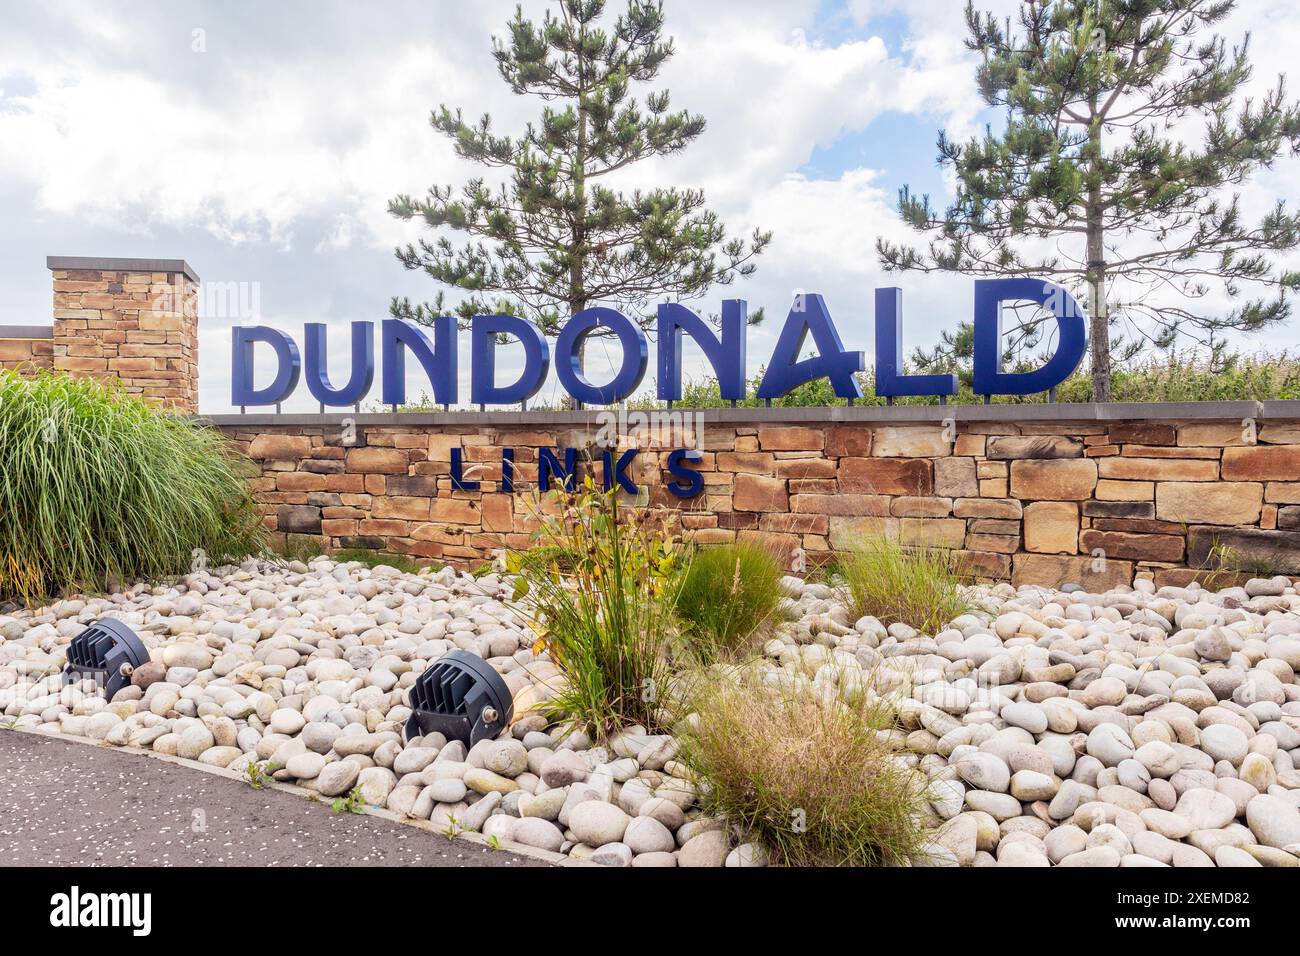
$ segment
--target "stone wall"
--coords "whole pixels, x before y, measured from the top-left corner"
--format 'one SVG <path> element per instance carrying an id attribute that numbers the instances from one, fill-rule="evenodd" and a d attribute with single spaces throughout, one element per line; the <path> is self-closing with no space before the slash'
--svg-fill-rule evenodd
<path id="1" fill-rule="evenodd" d="M 55 369 L 78 375 L 120 380 L 129 393 L 155 399 L 186 412 L 197 413 L 198 400 L 197 275 L 183 260 L 111 259 L 51 256 L 46 262 L 53 275 L 53 315 L 52 364 Z"/>
<path id="2" fill-rule="evenodd" d="M 51 327 L 11 326 L 0 325 L 0 369 L 14 369 L 22 371 L 38 368 L 50 369 L 53 363 L 53 346 L 52 331 Z"/>
<path id="3" fill-rule="evenodd" d="M 1149 571 L 1159 580 L 1187 581 L 1190 572 L 1224 555 L 1245 571 L 1300 574 L 1300 402 L 1229 402 L 1176 405 L 1065 405 L 903 408 L 720 410 L 703 413 L 702 494 L 686 501 L 667 492 L 665 466 L 669 450 L 694 444 L 695 427 L 638 431 L 620 439 L 641 449 L 629 470 L 648 504 L 679 508 L 686 533 L 702 543 L 764 540 L 794 560 L 823 561 L 873 531 L 908 543 L 952 549 L 978 576 L 1015 582 L 1106 587 Z M 472 565 L 505 546 L 525 548 L 536 523 L 537 448 L 577 448 L 583 460 L 603 422 L 589 412 L 326 416 L 223 416 L 214 420 L 261 469 L 253 483 L 272 531 L 323 536 L 330 547 L 362 547 Z M 465 478 L 483 483 L 477 492 L 452 489 L 451 451 L 462 448 Z M 516 493 L 501 492 L 501 450 L 515 448 Z"/>

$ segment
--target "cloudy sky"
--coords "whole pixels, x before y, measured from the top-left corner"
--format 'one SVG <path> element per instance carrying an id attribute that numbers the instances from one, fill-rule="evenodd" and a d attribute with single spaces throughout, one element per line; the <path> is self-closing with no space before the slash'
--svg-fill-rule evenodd
<path id="1" fill-rule="evenodd" d="M 0 0 L 0 324 L 49 322 L 50 298 L 46 254 L 185 258 L 207 283 L 243 283 L 246 318 L 300 334 L 303 321 L 331 322 L 335 381 L 345 378 L 347 321 L 384 318 L 392 295 L 432 296 L 433 281 L 400 268 L 391 251 L 419 231 L 388 216 L 385 203 L 397 193 L 420 194 L 432 184 L 458 184 L 474 173 L 426 123 L 439 103 L 492 114 L 497 131 L 514 132 L 538 112 L 537 100 L 513 96 L 497 76 L 489 44 L 512 14 L 514 2 L 287 0 L 280 2 L 173 0 Z M 667 21 L 679 50 L 654 86 L 671 90 L 674 106 L 704 114 L 708 129 L 686 153 L 639 168 L 627 182 L 700 187 L 733 234 L 771 228 L 776 238 L 754 277 L 727 290 L 767 309 L 770 320 L 750 338 L 750 366 L 764 364 L 791 299 L 799 290 L 823 292 L 847 346 L 871 353 L 872 289 L 888 283 L 904 287 L 906 349 L 928 343 L 970 311 L 971 283 L 962 277 L 884 276 L 875 261 L 874 240 L 905 235 L 894 210 L 897 188 L 905 182 L 943 202 L 950 193 L 933 160 L 937 128 L 963 138 L 993 119 L 973 90 L 973 58 L 963 47 L 962 0 L 667 0 Z M 1270 86 L 1291 63 L 1300 33 L 1293 0 L 1243 0 L 1223 32 L 1234 41 L 1252 29 L 1257 90 Z M 241 316 L 201 315 L 201 409 L 213 413 L 229 410 L 229 329 Z M 1300 163 L 1289 159 L 1255 181 L 1246 199 L 1258 208 L 1281 195 L 1293 200 Z M 1275 348 L 1296 343 L 1294 322 L 1266 343 Z M 1015 0 L 983 0 L 983 8 L 1006 14 Z M 524 11 L 541 15 L 545 0 L 526 0 Z M 293 408 L 314 407 L 303 386 Z"/>

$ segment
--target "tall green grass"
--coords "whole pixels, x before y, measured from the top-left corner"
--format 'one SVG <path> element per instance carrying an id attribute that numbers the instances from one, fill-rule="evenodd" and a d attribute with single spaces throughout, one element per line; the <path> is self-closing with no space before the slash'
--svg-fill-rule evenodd
<path id="1" fill-rule="evenodd" d="M 675 605 L 678 616 L 688 625 L 691 651 L 704 663 L 739 659 L 753 646 L 756 635 L 775 622 L 782 599 L 780 582 L 783 572 L 780 562 L 770 549 L 757 544 L 733 544 L 698 549 L 690 557 L 677 590 Z"/>
<path id="2" fill-rule="evenodd" d="M 884 535 L 873 535 L 865 538 L 842 557 L 839 567 L 851 611 L 857 616 L 871 615 L 885 624 L 900 622 L 931 635 L 969 608 L 953 556 L 948 550 L 907 547 Z"/>
<path id="3" fill-rule="evenodd" d="M 671 533 L 650 510 L 627 512 L 619 506 L 618 492 L 600 493 L 588 479 L 584 488 L 570 497 L 561 515 L 537 515 L 540 523 L 532 548 L 507 554 L 507 569 L 515 575 L 514 603 L 529 620 L 564 679 L 557 693 L 542 709 L 552 721 L 605 740 L 629 724 L 640 724 L 653 732 L 665 728 L 669 719 L 666 705 L 673 673 L 669 657 L 678 631 L 671 604 L 678 572 L 678 547 Z"/>
<path id="4" fill-rule="evenodd" d="M 11 372 L 0 372 L 0 594 L 32 604 L 67 591 L 104 590 L 110 583 L 139 578 L 153 579 L 190 571 L 197 557 L 211 565 L 261 551 L 263 535 L 258 511 L 241 475 L 241 463 L 218 432 L 155 408 L 121 390 L 120 386 L 45 371 L 27 379 Z"/>

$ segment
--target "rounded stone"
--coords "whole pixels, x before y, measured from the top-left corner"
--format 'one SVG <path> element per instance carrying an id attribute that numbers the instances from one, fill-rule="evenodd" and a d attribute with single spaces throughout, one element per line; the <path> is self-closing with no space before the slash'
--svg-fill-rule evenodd
<path id="1" fill-rule="evenodd" d="M 1020 770 L 1013 775 L 1010 782 L 1010 793 L 1019 800 L 1026 802 L 1031 802 L 1041 800 L 1050 800 L 1057 792 L 1059 785 L 1055 778 L 1045 774 L 1030 770 Z"/>
<path id="2" fill-rule="evenodd" d="M 510 828 L 510 834 L 507 838 L 498 835 L 498 839 L 508 839 L 523 845 L 558 853 L 565 842 L 563 832 L 552 822 L 536 817 L 511 819 L 513 824 Z M 499 819 L 498 817 L 490 817 L 489 822 Z"/>
<path id="3" fill-rule="evenodd" d="M 350 791 L 355 784 L 360 772 L 360 768 L 356 762 L 349 760 L 330 763 L 321 769 L 316 779 L 319 792 L 324 796 L 331 797 L 340 795 Z"/>
<path id="4" fill-rule="evenodd" d="M 1134 752 L 1134 757 L 1153 777 L 1168 778 L 1182 768 L 1182 761 L 1177 751 L 1168 743 L 1158 740 L 1151 740 L 1140 747 Z"/>
<path id="5" fill-rule="evenodd" d="M 1269 794 L 1261 794 L 1251 799 L 1246 808 L 1246 822 L 1259 844 L 1278 849 L 1300 846 L 1300 811 L 1294 802 L 1283 797 Z"/>
<path id="6" fill-rule="evenodd" d="M 724 865 L 729 851 L 729 839 L 725 830 L 715 829 L 705 831 L 692 837 L 684 843 L 678 853 L 678 867 L 720 867 Z"/>
<path id="7" fill-rule="evenodd" d="M 1010 769 L 1002 759 L 993 754 L 981 751 L 976 751 L 960 758 L 956 764 L 957 773 L 973 788 L 983 791 L 1004 792 L 1008 789 L 1011 778 Z"/>
<path id="8" fill-rule="evenodd" d="M 630 820 L 626 827 L 622 840 L 634 853 L 659 852 L 669 852 L 676 848 L 676 844 L 673 835 L 666 826 L 653 817 L 639 816 Z"/>
<path id="9" fill-rule="evenodd" d="M 1211 724 L 1200 731 L 1200 749 L 1215 760 L 1226 760 L 1234 766 L 1240 765 L 1248 753 L 1249 742 L 1245 734 L 1236 727 L 1226 724 Z"/>
<path id="10" fill-rule="evenodd" d="M 1213 830 L 1225 827 L 1236 818 L 1236 806 L 1230 798 L 1216 791 L 1199 787 L 1193 787 L 1182 794 L 1173 812 L 1189 821 L 1192 830 Z"/>
<path id="11" fill-rule="evenodd" d="M 1088 754 L 1101 761 L 1105 766 L 1115 767 L 1124 760 L 1134 756 L 1133 744 L 1129 736 L 1123 729 L 1112 723 L 1100 723 L 1088 735 L 1086 747 Z"/>
<path id="12" fill-rule="evenodd" d="M 569 815 L 568 827 L 579 840 L 596 848 L 608 843 L 622 842 L 632 818 L 618 806 L 599 800 L 588 800 L 573 807 Z"/>
<path id="13" fill-rule="evenodd" d="M 1036 735 L 1046 732 L 1048 728 L 1048 716 L 1040 705 L 1029 702 L 1014 702 L 1004 706 L 1000 712 L 1001 718 L 1012 726 L 1020 727 Z"/>
<path id="14" fill-rule="evenodd" d="M 326 765 L 326 759 L 323 755 L 311 751 L 290 757 L 285 768 L 289 774 L 300 780 L 317 778 Z"/>
<path id="15" fill-rule="evenodd" d="M 630 867 L 634 860 L 634 852 L 627 844 L 620 842 L 612 842 L 596 848 L 590 856 L 591 861 L 603 866 L 614 867 Z"/>

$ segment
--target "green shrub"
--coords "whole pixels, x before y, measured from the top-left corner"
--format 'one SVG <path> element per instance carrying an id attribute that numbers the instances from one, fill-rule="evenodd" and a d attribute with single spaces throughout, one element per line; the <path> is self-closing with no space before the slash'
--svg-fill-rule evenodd
<path id="1" fill-rule="evenodd" d="M 46 372 L 29 379 L 0 371 L 0 593 L 33 603 L 65 591 L 101 590 L 118 581 L 187 573 L 198 556 L 213 565 L 260 551 L 264 538 L 259 513 L 241 475 L 241 463 L 218 432 L 156 409 L 113 385 Z"/>
<path id="2" fill-rule="evenodd" d="M 783 573 L 780 562 L 770 549 L 756 544 L 736 544 L 699 549 L 692 554 L 677 589 L 675 605 L 678 616 L 689 627 L 692 651 L 705 663 L 736 659 L 753 646 L 753 637 L 767 625 L 774 623 L 782 598 L 779 583 Z"/>
<path id="3" fill-rule="evenodd" d="M 901 622 L 931 635 L 969 608 L 952 554 L 948 550 L 906 547 L 881 534 L 868 537 L 842 557 L 839 567 L 851 611 L 858 617 L 870 615 L 887 624 Z"/>
<path id="4" fill-rule="evenodd" d="M 600 493 L 589 482 L 569 499 L 560 515 L 540 515 L 533 549 L 508 553 L 507 570 L 515 575 L 514 603 L 530 620 L 564 679 L 558 694 L 544 704 L 543 713 L 552 720 L 605 740 L 628 724 L 640 724 L 655 732 L 665 725 L 665 700 L 671 676 L 669 654 L 676 632 L 671 600 L 679 567 L 678 550 L 670 530 L 661 526 L 658 515 L 648 510 L 626 513 L 619 507 L 618 492 Z M 529 556 L 530 551 L 554 556 L 549 564 Z"/>
<path id="5" fill-rule="evenodd" d="M 827 695 L 806 687 L 800 691 L 763 682 L 754 671 L 699 682 L 691 698 L 696 717 L 683 733 L 679 757 L 705 786 L 700 787 L 700 800 L 707 812 L 720 815 L 766 847 L 775 863 L 797 866 L 857 866 L 904 865 L 920 853 L 925 840 L 920 790 L 914 771 L 893 762 L 882 732 L 893 723 L 889 705 L 864 693 Z"/>

